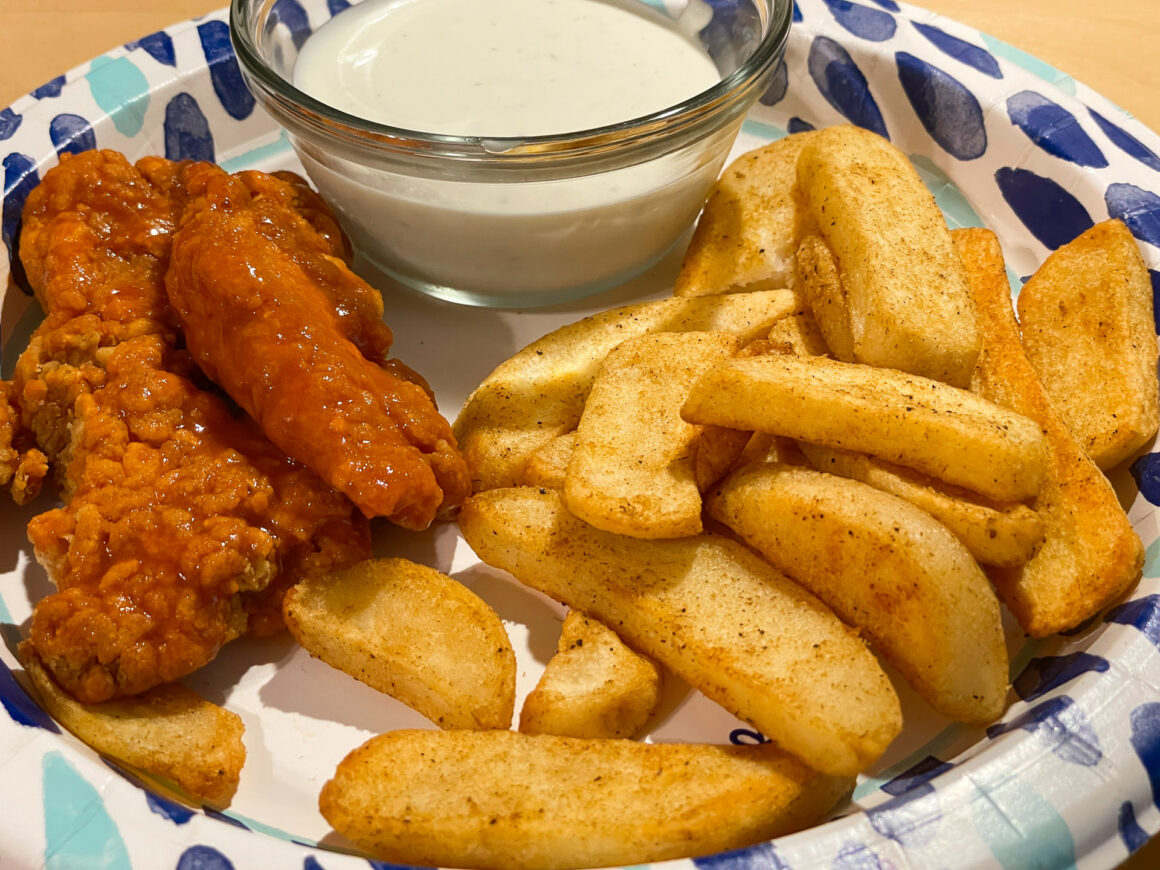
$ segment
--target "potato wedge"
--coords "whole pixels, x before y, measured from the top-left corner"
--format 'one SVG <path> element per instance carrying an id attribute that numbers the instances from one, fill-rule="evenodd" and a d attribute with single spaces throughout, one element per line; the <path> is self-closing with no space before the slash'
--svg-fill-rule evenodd
<path id="1" fill-rule="evenodd" d="M 694 480 L 699 491 L 703 492 L 717 482 L 734 466 L 753 433 L 710 426 L 703 426 L 691 445 Z M 557 437 L 529 457 L 521 481 L 521 485 L 540 486 L 562 490 L 568 463 L 575 445 L 575 431 Z"/>
<path id="2" fill-rule="evenodd" d="M 443 728 L 508 728 L 513 718 L 516 660 L 502 621 L 490 607 L 462 584 L 434 569 L 402 558 L 369 559 L 336 573 L 311 575 L 287 592 L 283 606 L 284 621 L 299 644 L 316 657 L 413 708 Z"/>
<path id="3" fill-rule="evenodd" d="M 714 485 L 737 464 L 753 436 L 752 432 L 713 426 L 702 426 L 692 445 L 693 476 L 698 490 L 703 493 Z"/>
<path id="4" fill-rule="evenodd" d="M 542 870 L 629 865 L 706 854 L 747 845 L 803 828 L 822 819 L 853 783 L 848 779 L 819 775 L 773 746 L 726 746 L 644 743 L 624 740 L 584 739 L 505 732 L 446 732 L 397 731 L 375 737 L 348 754 L 322 790 L 319 803 L 322 814 L 340 832 L 375 857 L 404 865 L 470 867 L 482 870 Z"/>
<path id="5" fill-rule="evenodd" d="M 805 132 L 791 135 L 740 156 L 727 167 L 710 192 L 684 258 L 675 286 L 676 296 L 696 296 L 791 287 L 794 279 L 794 256 L 803 220 L 808 220 L 808 210 L 801 207 L 794 190 L 796 183 L 795 167 L 801 150 L 814 134 Z"/>
<path id="6" fill-rule="evenodd" d="M 776 437 L 770 434 L 710 425 L 704 425 L 694 443 L 694 475 L 701 493 L 706 492 L 732 470 L 749 462 L 781 459 L 791 464 L 805 462 L 792 439 Z M 769 337 L 750 342 L 738 351 L 737 357 L 759 356 L 766 354 L 786 354 L 811 355 L 827 353 L 825 345 L 808 311 L 804 308 L 778 321 L 771 330 Z"/>
<path id="7" fill-rule="evenodd" d="M 771 350 L 805 356 L 826 355 L 830 353 L 830 349 L 813 315 L 807 306 L 802 309 L 787 316 L 773 325 L 766 339 Z"/>
<path id="8" fill-rule="evenodd" d="M 528 459 L 522 475 L 521 484 L 532 486 L 543 486 L 558 489 L 563 487 L 568 463 L 575 446 L 575 431 L 556 437 L 532 454 Z"/>
<path id="9" fill-rule="evenodd" d="M 703 426 L 691 445 L 694 480 L 699 491 L 703 492 L 722 478 L 737 462 L 752 433 L 711 426 Z M 529 457 L 520 484 L 562 489 L 568 464 L 575 444 L 575 431 L 557 437 Z"/>
<path id="10" fill-rule="evenodd" d="M 861 630 L 879 652 L 892 663 L 935 710 L 953 719 L 980 724 L 991 722 L 1003 712 L 1008 686 L 1008 661 L 998 602 L 989 582 L 961 541 L 930 515 L 899 498 L 862 483 L 809 469 L 767 463 L 747 466 L 726 478 L 706 501 L 710 516 L 730 527 L 775 566 L 824 600 L 843 620 Z"/>
<path id="11" fill-rule="evenodd" d="M 833 358 L 846 362 L 856 361 L 848 301 L 841 279 L 836 258 L 820 235 L 812 233 L 803 238 L 797 251 L 796 264 L 797 276 L 795 286 L 806 300 L 825 344 Z"/>
<path id="12" fill-rule="evenodd" d="M 1033 510 L 1020 502 L 994 502 L 967 490 L 938 481 L 910 469 L 867 456 L 802 442 L 800 448 L 815 469 L 859 481 L 904 499 L 937 519 L 962 541 L 975 559 L 983 564 L 1015 566 L 1027 561 L 1044 537 L 1042 518 Z"/>
<path id="13" fill-rule="evenodd" d="M 710 371 L 695 384 L 681 414 L 691 422 L 762 431 L 855 452 L 868 453 L 999 500 L 1017 501 L 1036 495 L 1042 479 L 1045 459 L 1042 433 L 1033 421 L 969 392 L 939 382 L 893 370 L 839 362 L 818 357 L 771 355 L 727 361 Z"/>
<path id="14" fill-rule="evenodd" d="M 942 214 L 908 158 L 883 137 L 849 124 L 820 130 L 803 148 L 797 166 L 797 179 L 819 230 L 837 261 L 849 313 L 854 360 L 873 365 L 897 369 L 963 387 L 968 386 L 980 344 L 972 303 Z"/>
<path id="15" fill-rule="evenodd" d="M 549 661 L 537 685 L 526 697 L 520 714 L 519 729 L 523 733 L 585 738 L 632 738 L 644 728 L 659 703 L 661 676 L 658 666 L 650 659 L 629 649 L 614 632 L 595 619 L 572 609 L 565 618 L 555 654 Z"/>
<path id="16" fill-rule="evenodd" d="M 1017 302 L 1023 346 L 1054 408 L 1098 467 L 1109 470 L 1137 452 L 1155 435 L 1160 424 L 1160 388 L 1157 377 L 1158 352 L 1151 280 L 1133 235 L 1120 220 L 1102 222 L 1052 253 L 1020 291 Z"/>
<path id="17" fill-rule="evenodd" d="M 246 754 L 242 738 L 244 726 L 240 717 L 200 697 L 197 693 L 177 683 L 162 684 L 139 695 L 92 704 L 79 703 L 58 686 L 44 668 L 31 645 L 26 642 L 20 645 L 20 657 L 39 703 L 57 722 L 99 753 L 145 773 L 173 783 L 193 802 L 219 808 L 228 806 L 237 789 Z"/>
<path id="18" fill-rule="evenodd" d="M 863 770 L 877 758 L 901 728 L 899 702 L 888 679 L 857 633 L 840 622 L 830 609 L 736 541 L 707 534 L 688 538 L 648 541 L 598 531 L 567 512 L 557 491 L 523 488 L 491 490 L 468 499 L 458 517 L 464 538 L 485 563 L 512 573 L 519 581 L 601 620 L 635 649 L 655 659 L 816 769 L 844 776 Z"/>
<path id="19" fill-rule="evenodd" d="M 1057 414 L 1022 347 L 1001 252 L 995 234 L 983 229 L 955 230 L 954 241 L 965 266 L 985 340 L 974 387 L 980 394 L 1033 419 L 1044 429 L 1047 447 L 1047 471 L 1035 505 L 1044 523 L 1045 539 L 1031 559 L 1017 568 L 991 568 L 989 573 L 999 595 L 1025 631 L 1033 637 L 1042 637 L 1078 626 L 1128 589 L 1139 578 L 1144 556 L 1143 546 L 1121 507 L 1113 489 Z"/>
<path id="20" fill-rule="evenodd" d="M 694 473 L 693 448 L 701 427 L 683 421 L 678 412 L 692 384 L 708 369 L 733 355 L 739 347 L 739 339 L 726 333 L 684 332 L 650 334 L 625 340 L 609 353 L 593 382 L 576 431 L 575 444 L 567 469 L 562 497 L 570 512 L 600 529 L 639 538 L 675 538 L 701 532 L 701 496 Z"/>
<path id="21" fill-rule="evenodd" d="M 734 470 L 748 464 L 759 462 L 775 462 L 787 465 L 809 465 L 807 457 L 802 453 L 799 443 L 792 439 L 774 435 L 766 432 L 755 432 L 745 446 L 733 467 Z"/>
<path id="22" fill-rule="evenodd" d="M 518 483 L 529 456 L 558 435 L 575 430 L 594 376 L 609 351 L 623 340 L 650 332 L 721 331 L 749 340 L 765 335 L 776 320 L 797 309 L 801 300 L 787 289 L 703 298 L 671 299 L 636 304 L 599 313 L 564 327 L 532 343 L 496 368 L 469 396 L 452 427 L 468 464 L 476 491 Z"/>

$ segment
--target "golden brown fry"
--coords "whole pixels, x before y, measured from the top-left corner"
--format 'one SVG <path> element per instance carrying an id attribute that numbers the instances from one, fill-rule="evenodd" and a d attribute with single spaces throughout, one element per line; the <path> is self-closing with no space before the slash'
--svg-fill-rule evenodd
<path id="1" fill-rule="evenodd" d="M 737 462 L 742 451 L 751 438 L 752 433 L 712 426 L 702 426 L 694 439 L 691 448 L 694 480 L 699 491 L 703 492 L 717 482 Z M 525 466 L 521 484 L 563 489 L 567 465 L 575 446 L 575 433 L 571 432 L 557 437 L 532 455 Z"/>
<path id="2" fill-rule="evenodd" d="M 526 698 L 520 715 L 519 730 L 524 733 L 586 738 L 632 738 L 644 728 L 659 702 L 661 676 L 658 666 L 648 658 L 629 649 L 614 632 L 595 619 L 572 609 L 565 618 L 555 654 L 548 662 L 538 683 Z"/>
<path id="3" fill-rule="evenodd" d="M 803 306 L 801 310 L 785 317 L 773 325 L 767 337 L 770 350 L 806 356 L 829 354 L 830 350 L 815 319 L 807 306 Z"/>
<path id="4" fill-rule="evenodd" d="M 529 456 L 558 435 L 575 430 L 592 382 L 607 353 L 625 339 L 653 332 L 723 331 L 746 341 L 766 334 L 775 321 L 796 309 L 800 300 L 789 290 L 768 291 L 701 298 L 678 298 L 637 304 L 602 312 L 564 327 L 536 341 L 497 367 L 470 395 L 452 428 L 470 467 L 475 491 L 515 484 L 520 479 Z"/>
<path id="5" fill-rule="evenodd" d="M 714 485 L 737 464 L 745 448 L 752 438 L 752 432 L 715 426 L 701 426 L 699 433 L 691 445 L 694 479 L 698 490 L 703 494 Z"/>
<path id="6" fill-rule="evenodd" d="M 1027 561 L 1043 538 L 1043 523 L 1038 514 L 1026 505 L 1016 502 L 994 502 L 970 491 L 935 480 L 910 469 L 867 456 L 803 442 L 800 447 L 815 469 L 859 481 L 904 499 L 928 513 L 957 535 L 978 562 L 985 564 L 1015 566 Z"/>
<path id="7" fill-rule="evenodd" d="M 802 452 L 798 443 L 792 439 L 774 435 L 767 432 L 754 432 L 752 436 L 743 449 L 733 469 L 757 462 L 774 462 L 786 465 L 810 465 Z"/>
<path id="8" fill-rule="evenodd" d="M 819 358 L 775 354 L 725 362 L 703 376 L 694 387 L 681 413 L 691 422 L 762 431 L 857 452 L 869 453 L 1000 500 L 1019 500 L 1035 495 L 1043 476 L 1044 450 L 1042 434 L 1034 422 L 969 392 L 912 374 Z"/>
<path id="9" fill-rule="evenodd" d="M 709 368 L 734 354 L 740 341 L 726 333 L 684 332 L 651 334 L 625 340 L 609 353 L 593 382 L 577 428 L 574 449 L 567 468 L 562 496 L 571 513 L 605 531 L 643 538 L 675 538 L 701 532 L 701 496 L 694 476 L 693 445 L 701 428 L 682 420 L 678 411 L 692 384 Z"/>
<path id="10" fill-rule="evenodd" d="M 492 490 L 470 498 L 458 516 L 463 536 L 483 561 L 508 572 L 527 585 L 601 620 L 635 649 L 654 658 L 708 696 L 820 771 L 842 775 L 857 773 L 877 759 L 902 726 L 898 700 L 888 679 L 855 631 L 842 624 L 829 608 L 735 540 L 707 534 L 682 539 L 644 540 L 601 532 L 567 513 L 556 491 L 522 488 Z"/>
<path id="11" fill-rule="evenodd" d="M 880 135 L 846 124 L 819 131 L 802 150 L 797 166 L 798 181 L 822 236 L 835 255 L 847 301 L 855 361 L 898 369 L 966 388 L 980 347 L 978 333 L 970 297 L 941 212 L 907 157 Z"/>
<path id="12" fill-rule="evenodd" d="M 801 206 L 794 191 L 796 183 L 795 166 L 801 150 L 814 134 L 807 132 L 792 135 L 740 156 L 728 166 L 710 193 L 691 240 L 675 285 L 676 296 L 696 296 L 790 287 L 794 279 L 794 252 L 809 211 Z"/>
<path id="13" fill-rule="evenodd" d="M 372 739 L 346 756 L 321 792 L 320 811 L 336 829 L 375 857 L 402 864 L 480 868 L 484 870 L 546 870 L 638 864 L 740 847 L 816 824 L 852 784 L 850 780 L 819 775 L 774 747 L 650 744 L 626 740 L 582 739 L 501 731 L 475 732 L 395 731 Z"/>
<path id="14" fill-rule="evenodd" d="M 1157 378 L 1158 354 L 1152 284 L 1134 237 L 1121 221 L 1111 220 L 1098 224 L 1049 256 L 1018 294 L 1018 309 L 1022 340 L 1025 351 L 1055 409 L 1097 466 L 1106 471 L 1134 454 L 1156 434 L 1160 421 L 1160 389 Z"/>
<path id="15" fill-rule="evenodd" d="M 820 235 L 812 233 L 803 238 L 798 249 L 796 262 L 797 278 L 795 286 L 806 300 L 825 344 L 833 358 L 846 362 L 855 362 L 854 346 L 848 301 L 841 279 L 836 258 Z"/>
<path id="16" fill-rule="evenodd" d="M 567 466 L 575 446 L 575 432 L 570 432 L 555 438 L 536 451 L 528 458 L 521 481 L 524 485 L 548 487 L 558 489 L 563 489 Z"/>
<path id="17" fill-rule="evenodd" d="M 826 601 L 844 621 L 863 631 L 874 646 L 891 662 L 934 709 L 950 718 L 973 723 L 992 722 L 1003 710 L 1007 690 L 1008 662 L 998 603 L 990 584 L 960 540 L 929 515 L 905 501 L 859 482 L 808 469 L 768 464 L 748 465 L 726 479 L 706 502 L 710 515 L 730 527 L 778 568 Z"/>
<path id="18" fill-rule="evenodd" d="M 26 642 L 20 646 L 21 658 L 41 706 L 58 722 L 97 752 L 144 772 L 172 782 L 193 801 L 217 807 L 227 807 L 237 789 L 246 754 L 242 739 L 244 727 L 239 716 L 204 699 L 178 682 L 159 685 L 136 696 L 89 704 L 79 703 L 59 687 L 43 667 L 33 648 Z"/>
<path id="19" fill-rule="evenodd" d="M 737 463 L 743 449 L 751 439 L 752 433 L 712 426 L 702 426 L 691 445 L 694 480 L 699 491 L 703 492 L 714 484 Z M 529 457 L 520 484 L 562 489 L 568 464 L 575 445 L 575 432 L 571 432 L 554 439 Z"/>
<path id="20" fill-rule="evenodd" d="M 695 481 L 700 492 L 704 493 L 735 467 L 743 461 L 743 455 L 755 437 L 753 432 L 709 425 L 699 426 L 699 432 L 692 445 L 692 457 Z M 737 351 L 736 356 L 742 357 L 755 356 L 771 353 L 791 353 L 797 350 L 796 342 L 807 340 L 808 325 L 802 328 L 799 323 L 802 318 L 809 318 L 808 312 L 803 305 L 799 310 L 779 320 L 771 330 L 770 337 L 749 342 Z"/>
<path id="21" fill-rule="evenodd" d="M 443 728 L 509 728 L 513 715 L 516 662 L 505 628 L 493 610 L 465 586 L 437 570 L 400 558 L 366 560 L 339 572 L 314 574 L 287 592 L 283 608 L 286 624 L 298 642 L 314 656 L 417 710 Z"/>
<path id="22" fill-rule="evenodd" d="M 983 350 L 973 386 L 980 394 L 1033 419 L 1043 428 L 1047 445 L 1047 472 L 1035 503 L 1045 526 L 1045 541 L 1028 563 L 1016 568 L 995 568 L 989 572 L 1000 597 L 1029 635 L 1041 637 L 1077 626 L 1127 590 L 1139 576 L 1144 556 L 1143 546 L 1124 513 L 1108 481 L 1089 458 L 1054 409 L 1023 350 L 1013 310 L 1001 250 L 993 233 L 982 229 L 956 230 L 954 242 L 965 265 L 984 337 Z"/>

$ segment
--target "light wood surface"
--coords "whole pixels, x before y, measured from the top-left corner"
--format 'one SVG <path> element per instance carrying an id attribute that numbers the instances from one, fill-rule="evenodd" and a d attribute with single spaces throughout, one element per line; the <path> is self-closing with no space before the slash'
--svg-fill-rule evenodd
<path id="1" fill-rule="evenodd" d="M 1064 71 L 1127 110 L 1152 129 L 1160 132 L 1160 64 L 1155 62 L 1155 46 L 1160 38 L 1160 0 L 928 0 L 920 5 L 1000 38 Z M 115 46 L 220 7 L 226 0 L 163 0 L 157 3 L 140 0 L 0 0 L 0 108 L 63 72 Z M 1160 837 L 1139 851 L 1120 870 L 1154 870 L 1160 866 Z"/>

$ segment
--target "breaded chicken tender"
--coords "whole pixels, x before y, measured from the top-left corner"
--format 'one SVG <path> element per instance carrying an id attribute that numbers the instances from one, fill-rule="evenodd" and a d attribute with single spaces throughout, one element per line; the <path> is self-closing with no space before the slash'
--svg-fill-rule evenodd
<path id="1" fill-rule="evenodd" d="M 403 368 L 383 364 L 391 336 L 382 321 L 382 297 L 348 268 L 313 225 L 292 206 L 300 192 L 282 179 L 258 173 L 231 176 L 212 164 L 193 164 L 182 175 L 189 197 L 175 237 L 166 286 L 190 349 L 202 369 L 260 424 L 271 441 L 347 495 L 369 517 L 382 515 L 407 528 L 427 528 L 440 509 L 456 505 L 470 492 L 468 473 L 449 424 L 436 409 L 429 392 Z"/>
<path id="2" fill-rule="evenodd" d="M 176 216 L 185 201 L 177 164 L 151 157 L 134 166 L 116 152 L 93 152 L 65 156 L 28 198 L 23 217 L 21 260 L 47 316 L 19 360 L 11 391 L 21 424 L 55 466 L 65 505 L 33 518 L 28 533 L 36 554 L 59 589 L 34 605 L 30 643 L 55 680 L 78 700 L 89 703 L 137 693 L 187 674 L 211 660 L 223 644 L 245 631 L 268 632 L 280 626 L 280 598 L 288 586 L 312 570 L 348 564 L 369 554 L 368 524 L 345 498 L 272 445 L 254 424 L 213 393 L 177 339 L 176 322 L 163 286 Z"/>

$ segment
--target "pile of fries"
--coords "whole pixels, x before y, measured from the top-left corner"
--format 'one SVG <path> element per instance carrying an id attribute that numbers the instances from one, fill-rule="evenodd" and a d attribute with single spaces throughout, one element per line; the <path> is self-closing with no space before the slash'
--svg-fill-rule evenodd
<path id="1" fill-rule="evenodd" d="M 393 732 L 374 738 L 342 760 L 319 805 L 333 827 L 371 855 L 397 863 L 530 870 L 636 864 L 737 848 L 823 820 L 903 727 L 898 697 L 880 662 L 888 662 L 937 713 L 979 726 L 1002 715 L 1010 686 L 1002 608 L 1033 638 L 1078 627 L 1129 589 L 1140 576 L 1144 550 L 1103 472 L 1139 452 L 1160 426 L 1151 284 L 1134 240 L 1122 223 L 1103 223 L 1053 254 L 1022 289 L 1017 322 L 999 242 L 988 229 L 950 230 L 908 159 L 888 142 L 854 126 L 797 134 L 743 156 L 723 174 L 702 215 L 671 298 L 608 310 L 556 330 L 501 364 L 468 398 L 454 425 L 475 489 L 457 518 L 463 536 L 481 560 L 569 607 L 558 648 L 512 729 L 516 662 L 502 622 L 488 605 L 447 575 L 400 559 L 379 560 L 302 584 L 286 596 L 285 621 L 309 652 L 415 708 L 443 730 Z M 640 742 L 656 712 L 662 679 L 681 679 L 762 733 L 770 742 L 736 747 Z M 98 747 L 97 731 L 33 672 L 53 712 Z M 200 798 L 221 801 L 230 789 L 176 773 L 161 769 Z"/>

